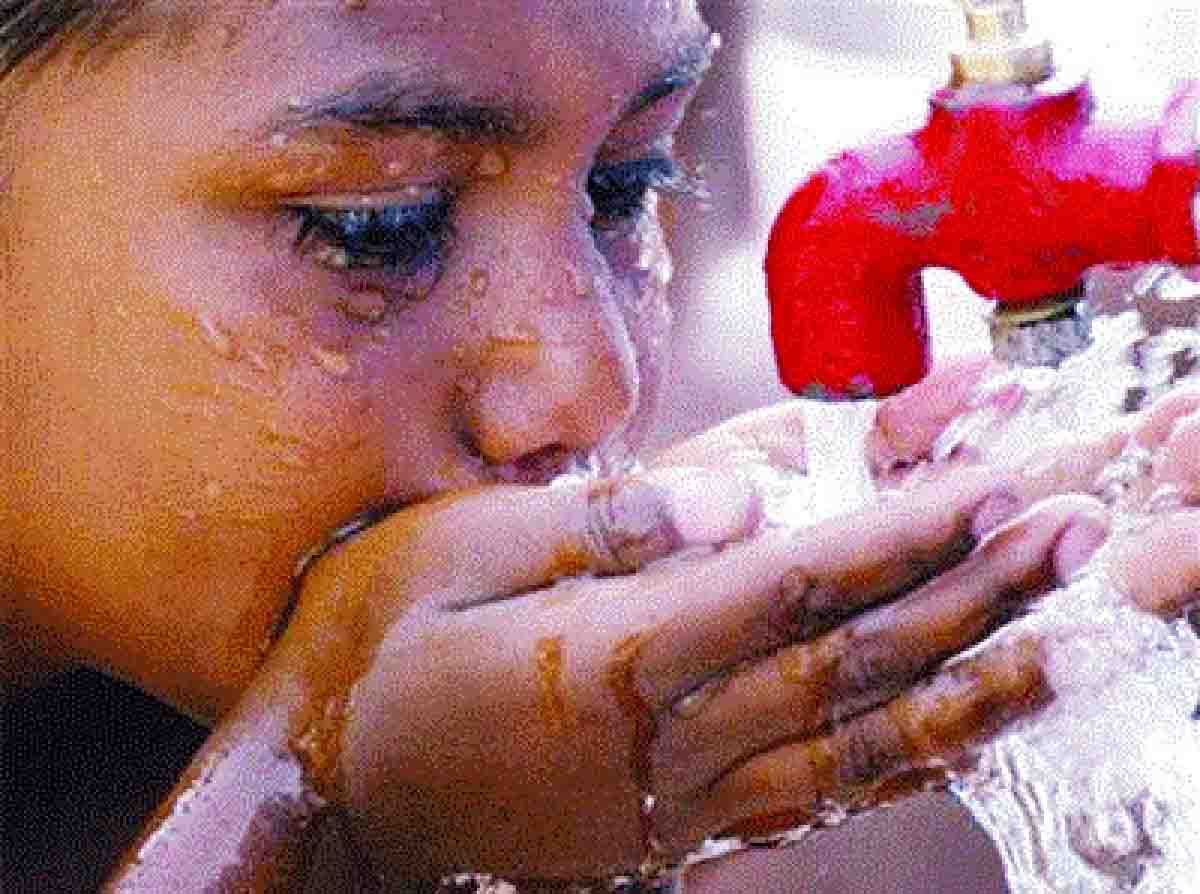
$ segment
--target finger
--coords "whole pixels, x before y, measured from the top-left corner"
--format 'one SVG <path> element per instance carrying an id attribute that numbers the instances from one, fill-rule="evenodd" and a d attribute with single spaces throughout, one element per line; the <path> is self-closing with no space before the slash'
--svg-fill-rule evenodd
<path id="1" fill-rule="evenodd" d="M 896 795 L 893 780 L 921 778 L 921 769 L 942 767 L 962 758 L 967 749 L 992 737 L 1006 725 L 1045 706 L 1053 696 L 1044 673 L 1045 651 L 1038 641 L 1028 638 L 1001 645 L 946 669 L 928 683 L 878 709 L 832 729 L 819 738 L 787 744 L 759 754 L 729 770 L 690 801 L 664 799 L 657 832 L 669 848 L 683 848 L 687 843 L 714 834 L 759 834 L 769 829 L 771 817 L 781 824 L 775 829 L 817 820 L 832 807 L 859 810 Z"/>
<path id="2" fill-rule="evenodd" d="M 1154 460 L 1152 474 L 1155 485 L 1161 488 L 1169 488 L 1171 493 L 1183 504 L 1194 503 L 1200 496 L 1200 412 L 1194 412 L 1178 419 L 1171 428 L 1170 433 Z"/>
<path id="3" fill-rule="evenodd" d="M 648 584 L 641 600 L 660 606 L 655 613 L 664 618 L 642 649 L 637 673 L 648 705 L 664 707 L 711 676 L 743 660 L 834 624 L 842 618 L 916 584 L 959 561 L 977 542 L 973 513 L 991 497 L 995 479 L 984 469 L 970 469 L 955 477 L 854 515 L 833 518 L 796 532 L 773 531 L 719 555 L 673 567 Z"/>
<path id="4" fill-rule="evenodd" d="M 806 467 L 804 407 L 800 402 L 792 401 L 743 414 L 706 432 L 667 449 L 654 460 L 653 465 L 700 466 L 712 468 L 722 468 L 741 463 L 756 463 L 796 472 L 804 472 Z"/>
<path id="5" fill-rule="evenodd" d="M 1152 451 L 1162 446 L 1167 440 L 1176 424 L 1183 418 L 1200 409 L 1200 389 L 1192 388 L 1180 388 L 1160 400 L 1147 410 L 1139 414 L 1133 427 L 1133 439 L 1137 445 Z"/>
<path id="6" fill-rule="evenodd" d="M 1086 497 L 1062 497 L 1046 503 L 996 532 L 966 561 L 899 600 L 860 615 L 814 641 L 786 647 L 704 687 L 699 694 L 685 697 L 661 731 L 655 760 L 668 770 L 656 776 L 660 790 L 684 789 L 689 785 L 688 775 L 718 772 L 744 753 L 762 750 L 782 737 L 802 738 L 834 723 L 884 704 L 954 655 L 985 638 L 1031 600 L 1071 578 L 1107 537 L 1108 525 L 1101 503 Z"/>
<path id="7" fill-rule="evenodd" d="M 649 705 L 665 705 L 743 660 L 832 629 L 844 619 L 916 586 L 960 562 L 987 533 L 1047 496 L 1066 490 L 1086 490 L 1123 442 L 1111 440 L 1043 462 L 1039 467 L 1003 473 L 984 466 L 962 467 L 851 516 L 835 517 L 787 536 L 764 537 L 705 562 L 690 563 L 663 576 L 643 598 L 660 602 L 665 620 L 645 645 L 637 675 Z M 678 610 L 686 598 L 687 612 Z"/>
<path id="8" fill-rule="evenodd" d="M 976 406 L 976 390 L 981 383 L 1002 371 L 1003 367 L 987 356 L 975 356 L 952 360 L 938 367 L 921 383 L 882 403 L 877 413 L 874 427 L 868 436 L 867 447 L 868 462 L 876 477 L 890 481 L 902 476 L 916 464 L 930 459 L 934 443 L 952 420 Z"/>
<path id="9" fill-rule="evenodd" d="M 958 456 L 954 462 L 926 462 L 903 474 L 896 486 L 903 491 L 954 473 L 964 463 L 990 466 L 994 474 L 1012 482 L 1013 490 L 1026 495 L 1026 502 L 1057 493 L 1097 491 L 1108 467 L 1121 453 L 1130 441 L 1131 421 L 1123 417 L 1114 421 L 1111 426 L 1079 436 L 1066 434 L 1046 444 L 1029 444 L 1012 438 L 984 439 L 978 442 L 989 446 L 966 457 Z M 997 410 L 989 418 L 997 425 L 1001 424 Z M 992 451 L 992 444 L 1000 445 Z M 884 491 L 885 495 L 896 491 Z"/>
<path id="10" fill-rule="evenodd" d="M 1200 510 L 1186 510 L 1152 518 L 1146 527 L 1114 544 L 1109 560 L 1109 572 L 1115 584 L 1142 609 L 1165 618 L 1179 617 L 1189 609 L 1200 604 Z"/>
<path id="11" fill-rule="evenodd" d="M 756 527 L 761 513 L 758 496 L 750 482 L 738 476 L 700 469 L 658 469 L 627 479 L 548 487 L 493 487 L 437 499 L 403 510 L 381 521 L 318 562 L 309 572 L 310 583 L 321 579 L 340 592 L 346 581 L 366 575 L 386 589 L 402 588 L 444 609 L 459 609 L 541 588 L 570 575 L 628 573 L 684 548 L 722 545 L 749 535 Z"/>

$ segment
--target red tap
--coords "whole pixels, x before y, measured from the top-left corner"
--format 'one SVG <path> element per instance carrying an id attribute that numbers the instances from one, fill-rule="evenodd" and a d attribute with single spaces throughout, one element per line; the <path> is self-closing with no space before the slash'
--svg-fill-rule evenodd
<path id="1" fill-rule="evenodd" d="M 977 293 L 1007 306 L 1031 303 L 1076 288 L 1086 270 L 1095 264 L 1165 260 L 1183 264 L 1200 262 L 1195 199 L 1200 184 L 1196 124 L 1200 106 L 1200 81 L 1182 87 L 1169 103 L 1161 122 L 1114 124 L 1093 121 L 1093 94 L 1087 81 L 1065 88 L 1011 84 L 973 84 L 939 90 L 931 99 L 931 116 L 921 130 L 836 157 L 804 183 L 785 204 L 771 231 L 765 263 L 774 346 L 781 379 L 794 393 L 830 400 L 888 396 L 918 382 L 929 370 L 930 352 L 921 274 L 929 266 L 956 270 Z"/>

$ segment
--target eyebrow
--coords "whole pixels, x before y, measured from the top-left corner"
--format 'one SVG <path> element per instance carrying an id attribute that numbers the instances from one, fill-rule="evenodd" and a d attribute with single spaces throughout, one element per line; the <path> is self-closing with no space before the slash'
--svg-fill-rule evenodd
<path id="1" fill-rule="evenodd" d="M 458 139 L 508 143 L 528 142 L 536 134 L 541 116 L 529 105 L 509 100 L 493 101 L 455 95 L 454 91 L 402 73 L 374 71 L 342 91 L 319 99 L 290 103 L 283 119 L 292 127 L 313 128 L 331 124 L 347 125 L 369 131 L 403 128 L 436 130 Z M 712 63 L 714 48 L 711 38 L 701 43 L 687 46 L 672 64 L 641 89 L 625 106 L 624 117 L 632 117 L 677 92 L 698 84 Z"/>

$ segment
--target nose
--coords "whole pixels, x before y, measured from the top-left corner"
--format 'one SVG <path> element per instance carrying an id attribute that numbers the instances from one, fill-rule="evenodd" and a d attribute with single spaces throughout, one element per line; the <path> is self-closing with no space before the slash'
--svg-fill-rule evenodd
<path id="1" fill-rule="evenodd" d="M 589 451 L 628 425 L 639 399 L 639 376 L 635 347 L 620 307 L 617 284 L 595 244 L 585 214 L 564 210 L 555 222 L 552 210 L 539 208 L 536 222 L 530 214 L 518 215 L 503 243 L 523 246 L 523 250 L 468 271 L 473 292 L 488 292 L 480 304 L 490 310 L 467 353 L 462 382 L 464 435 L 488 464 L 499 465 L 551 459 Z"/>

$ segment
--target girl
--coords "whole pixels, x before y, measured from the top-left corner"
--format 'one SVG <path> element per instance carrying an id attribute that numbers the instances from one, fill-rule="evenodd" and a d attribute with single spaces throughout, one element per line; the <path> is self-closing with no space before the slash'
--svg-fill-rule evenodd
<path id="1" fill-rule="evenodd" d="M 1012 519 L 1036 498 L 1077 489 L 1114 443 L 1089 444 L 1068 475 L 1033 480 L 984 466 L 955 471 L 861 517 L 841 518 L 797 536 L 761 530 L 759 500 L 748 478 L 718 459 L 731 451 L 781 465 L 803 463 L 796 413 L 785 408 L 737 422 L 629 472 L 656 398 L 670 313 L 658 197 L 683 185 L 670 143 L 715 43 L 688 0 L 479 0 L 30 2 L 5 7 L 4 162 L 4 576 L 6 648 L 23 659 L 97 667 L 214 728 L 204 748 L 109 883 L 110 891 L 287 890 L 320 862 L 317 829 L 340 823 L 364 884 L 425 891 L 450 872 L 478 869 L 552 889 L 673 860 L 710 834 L 786 827 L 835 802 L 864 807 L 896 794 L 1046 697 L 1040 643 L 936 669 L 1079 565 L 1107 533 L 1099 503 L 1063 496 Z"/>

